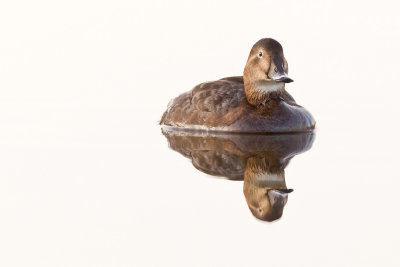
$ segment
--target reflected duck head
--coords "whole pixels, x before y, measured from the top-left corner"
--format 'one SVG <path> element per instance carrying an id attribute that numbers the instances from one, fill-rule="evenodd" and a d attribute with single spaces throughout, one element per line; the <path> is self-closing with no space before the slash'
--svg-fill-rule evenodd
<path id="1" fill-rule="evenodd" d="M 244 185 L 243 190 L 249 209 L 256 218 L 261 220 L 271 222 L 281 218 L 285 206 L 288 200 L 288 194 L 294 190 L 292 189 L 286 189 L 284 170 L 278 167 L 273 165 L 264 158 L 252 157 L 248 159 L 244 175 Z"/>
<path id="2" fill-rule="evenodd" d="M 243 75 L 246 97 L 250 104 L 257 105 L 268 97 L 272 92 L 279 93 L 284 93 L 285 83 L 293 82 L 293 80 L 288 77 L 288 64 L 284 56 L 281 44 L 275 40 L 270 38 L 264 38 L 254 44 L 251 50 L 245 67 Z"/>
<path id="3" fill-rule="evenodd" d="M 271 222 L 281 218 L 283 211 L 288 199 L 288 193 L 292 192 L 292 189 L 281 190 L 281 189 L 258 188 L 246 196 L 247 203 L 253 215 L 257 218 L 261 220 Z"/>

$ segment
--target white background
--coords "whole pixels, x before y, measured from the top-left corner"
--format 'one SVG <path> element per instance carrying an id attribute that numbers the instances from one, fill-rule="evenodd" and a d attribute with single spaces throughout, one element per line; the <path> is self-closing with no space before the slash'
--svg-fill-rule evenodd
<path id="1" fill-rule="evenodd" d="M 400 219 L 398 211 L 400 178 L 398 171 L 399 95 L 400 30 L 399 4 L 395 1 L 212 1 L 1 1 L 0 9 L 0 266 L 251 266 L 260 265 L 283 266 L 399 266 Z M 287 90 L 314 115 L 317 122 L 317 137 L 312 150 L 293 159 L 286 171 L 287 186 L 294 188 L 281 220 L 267 224 L 253 218 L 245 203 L 241 183 L 211 178 L 193 168 L 190 162 L 169 148 L 157 124 L 170 99 L 204 81 L 241 74 L 251 47 L 258 39 L 271 36 L 282 44 L 289 64 L 289 75 L 296 81 L 287 86 Z"/>

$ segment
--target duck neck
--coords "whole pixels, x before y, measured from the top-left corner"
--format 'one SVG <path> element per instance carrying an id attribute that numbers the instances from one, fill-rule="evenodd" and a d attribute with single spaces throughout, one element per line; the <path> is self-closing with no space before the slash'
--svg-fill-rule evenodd
<path id="1" fill-rule="evenodd" d="M 260 80 L 255 81 L 253 80 L 244 78 L 244 87 L 247 100 L 250 104 L 254 106 L 258 106 L 262 104 L 264 105 L 270 100 L 274 98 L 278 98 L 284 94 L 285 90 L 285 83 L 272 81 Z"/>
<path id="2" fill-rule="evenodd" d="M 287 189 L 285 179 L 284 167 L 272 158 L 271 159 L 255 157 L 250 157 L 247 161 L 244 177 L 245 186 L 252 186 L 265 188 L 280 189 Z"/>

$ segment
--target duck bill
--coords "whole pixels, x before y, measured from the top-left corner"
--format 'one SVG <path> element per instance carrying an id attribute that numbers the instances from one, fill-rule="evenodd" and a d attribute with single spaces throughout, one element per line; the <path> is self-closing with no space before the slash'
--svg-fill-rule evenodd
<path id="1" fill-rule="evenodd" d="M 273 81 L 280 82 L 289 83 L 293 82 L 293 79 L 289 78 L 286 73 L 282 73 L 282 74 L 274 76 L 275 77 L 271 77 Z"/>
<path id="2" fill-rule="evenodd" d="M 268 74 L 269 78 L 276 82 L 280 82 L 289 83 L 294 81 L 290 78 L 288 76 L 283 66 L 283 60 L 281 56 L 273 56 L 271 62 L 270 68 Z"/>

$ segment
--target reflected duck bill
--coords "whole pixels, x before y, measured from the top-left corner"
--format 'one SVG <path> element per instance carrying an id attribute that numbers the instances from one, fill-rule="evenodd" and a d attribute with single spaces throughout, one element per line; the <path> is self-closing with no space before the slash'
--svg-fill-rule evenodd
<path id="1" fill-rule="evenodd" d="M 273 190 L 278 192 L 282 194 L 286 194 L 290 193 L 294 191 L 293 189 L 285 189 L 281 188 L 283 189 L 273 189 Z"/>
<path id="2" fill-rule="evenodd" d="M 280 219 L 283 213 L 283 211 L 288 199 L 288 192 L 282 192 L 282 190 L 277 190 L 273 189 L 268 191 L 267 195 L 270 203 L 270 207 L 267 213 L 260 217 L 256 216 L 258 219 L 271 222 Z"/>
<path id="3" fill-rule="evenodd" d="M 279 206 L 277 207 L 283 208 L 283 207 L 285 204 L 285 200 L 288 196 L 289 193 L 293 191 L 293 190 L 288 189 L 286 190 L 277 190 L 273 189 L 268 191 L 268 196 L 272 207 Z"/>

